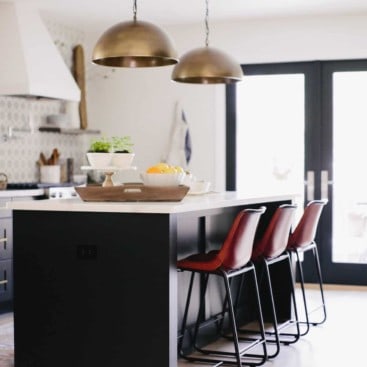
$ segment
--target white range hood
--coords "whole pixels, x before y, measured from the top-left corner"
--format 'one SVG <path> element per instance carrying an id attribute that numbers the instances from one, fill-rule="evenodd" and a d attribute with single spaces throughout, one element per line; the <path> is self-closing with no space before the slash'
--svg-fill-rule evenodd
<path id="1" fill-rule="evenodd" d="M 24 4 L 18 4 L 11 2 L 0 2 L 0 95 L 32 96 L 75 101 L 80 101 L 80 90 L 71 73 L 61 56 L 36 9 Z"/>

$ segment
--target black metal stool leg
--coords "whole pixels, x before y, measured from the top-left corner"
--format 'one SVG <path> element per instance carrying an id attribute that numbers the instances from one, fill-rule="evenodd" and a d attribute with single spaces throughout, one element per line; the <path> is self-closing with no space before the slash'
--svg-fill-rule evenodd
<path id="1" fill-rule="evenodd" d="M 184 339 L 188 313 L 191 299 L 193 285 L 195 274 L 193 271 L 191 274 L 189 286 L 188 293 L 186 300 L 185 308 L 181 326 L 181 333 L 180 338 L 178 344 L 178 351 L 181 356 L 183 356 L 182 346 L 183 346 Z"/>
<path id="2" fill-rule="evenodd" d="M 197 319 L 195 324 L 193 340 L 193 345 L 196 350 L 201 352 L 204 353 L 204 352 L 201 348 L 197 346 L 197 339 L 200 323 L 205 317 L 205 298 L 206 292 L 209 276 L 209 274 L 205 274 L 204 277 L 203 287 L 201 291 L 200 299 L 199 308 Z"/>
<path id="3" fill-rule="evenodd" d="M 299 274 L 301 290 L 305 313 L 305 321 L 300 321 L 301 324 L 306 324 L 307 326 L 306 330 L 301 334 L 302 336 L 307 334 L 310 328 L 310 325 L 316 326 L 325 322 L 327 317 L 325 300 L 323 288 L 323 283 L 320 265 L 317 247 L 316 248 L 316 243 L 304 250 L 305 249 L 296 249 L 291 252 L 296 254 L 297 260 L 297 267 Z M 308 251 L 312 249 L 312 253 L 314 260 L 315 267 L 317 275 L 319 288 L 321 297 L 321 306 L 319 306 L 310 311 L 307 302 L 304 277 L 303 270 L 303 266 L 298 253 Z M 310 314 L 320 308 L 324 309 L 323 310 L 323 315 L 321 321 L 315 321 L 310 319 Z"/>
<path id="4" fill-rule="evenodd" d="M 315 248 L 314 246 L 313 250 L 315 261 L 316 268 L 318 276 L 320 292 L 321 296 L 323 312 L 324 315 L 322 320 L 318 322 L 314 322 L 311 324 L 316 325 L 317 325 L 321 324 L 325 322 L 327 317 L 326 309 L 326 305 L 325 300 L 323 288 L 323 282 L 322 277 L 318 251 L 315 243 Z"/>
<path id="5" fill-rule="evenodd" d="M 280 341 L 278 329 L 278 324 L 275 307 L 273 291 L 272 290 L 271 278 L 270 273 L 269 266 L 266 261 L 266 260 L 263 261 L 265 272 L 265 277 L 271 308 L 272 321 L 274 330 L 274 333 L 270 333 L 275 336 L 275 341 L 270 340 L 266 340 L 268 341 L 275 342 L 276 346 L 276 349 L 274 353 L 267 356 L 270 358 L 274 358 L 279 354 L 280 350 Z"/>
<path id="6" fill-rule="evenodd" d="M 295 282 L 292 268 L 292 264 L 291 259 L 288 253 L 287 254 L 287 258 L 289 273 L 289 277 L 291 292 L 291 296 L 293 304 L 294 312 L 294 319 L 295 317 L 294 324 L 296 325 L 297 333 L 295 334 L 283 334 L 285 335 L 289 335 L 295 338 L 293 341 L 289 342 L 289 344 L 293 343 L 299 340 L 301 334 L 300 331 L 298 313 L 295 290 L 294 286 Z"/>
<path id="7" fill-rule="evenodd" d="M 303 268 L 301 262 L 301 261 L 298 250 L 295 250 L 296 258 L 296 262 L 297 262 L 296 266 L 298 270 L 300 282 L 302 296 L 304 308 L 305 318 L 305 322 L 301 321 L 300 322 L 301 324 L 305 324 L 306 326 L 306 330 L 300 334 L 302 336 L 306 335 L 309 332 L 310 328 L 310 324 L 309 320 L 307 303 L 306 298 L 305 288 L 304 281 Z"/>
<path id="8" fill-rule="evenodd" d="M 234 312 L 233 303 L 232 299 L 230 286 L 229 281 L 227 276 L 224 272 L 223 277 L 227 295 L 226 295 L 228 302 L 228 308 L 230 320 L 232 331 L 234 345 L 235 349 L 235 353 L 238 367 L 242 367 L 240 352 L 239 345 L 237 330 L 235 317 Z"/>
<path id="9" fill-rule="evenodd" d="M 263 360 L 262 360 L 265 364 L 265 362 L 268 358 L 268 354 L 266 342 L 266 337 L 265 333 L 264 322 L 262 313 L 262 309 L 259 290 L 258 285 L 256 271 L 255 267 L 253 267 L 252 276 L 253 274 L 253 281 L 255 293 L 256 302 L 257 306 L 258 320 L 260 328 L 260 332 L 261 338 L 263 341 L 262 345 L 263 347 Z"/>

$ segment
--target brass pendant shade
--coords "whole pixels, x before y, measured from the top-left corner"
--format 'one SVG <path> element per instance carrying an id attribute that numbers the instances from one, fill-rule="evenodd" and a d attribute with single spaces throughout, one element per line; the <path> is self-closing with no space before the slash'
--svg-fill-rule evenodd
<path id="1" fill-rule="evenodd" d="M 179 63 L 174 68 L 172 74 L 172 80 L 183 83 L 204 84 L 228 84 L 241 81 L 243 76 L 242 70 L 239 64 L 234 61 L 229 55 L 218 49 L 206 46 L 189 51 L 181 57 Z"/>
<path id="2" fill-rule="evenodd" d="M 205 16 L 205 29 L 206 33 L 205 42 L 205 47 L 195 49 L 188 52 L 181 57 L 179 63 L 174 68 L 172 74 L 172 80 L 176 82 L 198 84 L 228 84 L 241 81 L 243 76 L 241 66 L 232 59 L 229 55 L 218 49 L 209 47 L 209 0 L 205 0 L 206 9 Z"/>
<path id="3" fill-rule="evenodd" d="M 127 67 L 131 68 L 140 67 L 151 67 L 171 65 L 178 62 L 177 54 L 171 40 L 167 34 L 154 24 L 144 21 L 140 21 L 136 20 L 118 23 L 104 32 L 97 42 L 93 52 L 93 62 L 99 65 L 114 67 Z"/>

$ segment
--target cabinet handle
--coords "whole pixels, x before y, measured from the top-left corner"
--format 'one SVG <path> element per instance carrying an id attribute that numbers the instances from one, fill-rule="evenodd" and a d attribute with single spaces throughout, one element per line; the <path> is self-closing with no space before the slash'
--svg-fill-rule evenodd
<path id="1" fill-rule="evenodd" d="M 7 242 L 8 238 L 7 240 L 7 237 L 3 237 L 5 238 L 0 238 L 0 243 Z"/>
<path id="2" fill-rule="evenodd" d="M 8 283 L 8 280 L 2 280 L 1 282 L 0 280 L 0 285 L 3 285 Z"/>

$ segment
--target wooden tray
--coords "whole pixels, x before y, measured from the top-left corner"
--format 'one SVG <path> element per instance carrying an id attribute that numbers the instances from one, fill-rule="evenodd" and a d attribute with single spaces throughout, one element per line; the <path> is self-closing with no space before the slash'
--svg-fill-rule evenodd
<path id="1" fill-rule="evenodd" d="M 189 187 L 183 185 L 177 186 L 169 186 L 165 187 L 161 186 L 146 186 L 142 184 L 127 184 L 111 187 L 93 186 L 79 187 L 75 187 L 75 190 L 83 201 L 104 202 L 125 202 L 156 201 L 181 201 L 185 196 L 189 190 Z"/>

